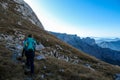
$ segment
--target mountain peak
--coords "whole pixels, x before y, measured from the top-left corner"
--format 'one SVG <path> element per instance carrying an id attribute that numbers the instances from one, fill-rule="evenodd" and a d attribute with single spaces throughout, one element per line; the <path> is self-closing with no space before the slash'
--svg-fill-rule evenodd
<path id="1" fill-rule="evenodd" d="M 28 34 L 32 34 L 35 39 L 36 39 L 38 44 L 37 47 L 38 47 L 35 52 L 35 63 L 34 61 L 35 67 L 35 79 L 33 80 L 113 80 L 117 75 L 119 79 L 120 67 L 108 64 L 99 60 L 94 57 L 90 56 L 79 50 L 74 48 L 71 46 L 65 43 L 59 39 L 45 31 L 43 28 L 42 24 L 39 22 L 36 16 L 30 7 L 22 0 L 1 0 L 0 3 L 0 63 L 0 80 L 32 80 L 28 78 L 31 75 L 25 75 L 22 66 L 22 61 L 17 60 L 19 59 L 21 52 L 22 54 L 23 44 L 22 46 L 23 41 L 26 37 Z M 77 41 L 81 38 L 74 35 L 69 39 L 73 39 Z M 84 43 L 80 46 L 84 46 L 85 44 Z M 38 21 L 39 24 L 37 24 L 37 21 Z M 81 40 L 80 44 L 83 41 Z M 67 38 L 64 39 L 68 40 Z M 25 60 L 25 58 L 22 59 Z M 23 62 L 25 65 L 24 61 Z"/>

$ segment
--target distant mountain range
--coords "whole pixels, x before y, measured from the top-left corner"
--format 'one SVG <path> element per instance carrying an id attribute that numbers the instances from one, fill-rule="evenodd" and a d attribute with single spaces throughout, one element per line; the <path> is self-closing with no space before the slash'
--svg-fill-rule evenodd
<path id="1" fill-rule="evenodd" d="M 99 46 L 103 48 L 108 48 L 113 50 L 120 51 L 120 39 L 119 38 L 116 38 L 112 39 L 102 39 L 96 40 L 96 42 L 98 45 Z"/>
<path id="2" fill-rule="evenodd" d="M 110 47 L 103 48 L 99 46 L 101 45 L 98 46 L 95 40 L 95 39 L 89 37 L 83 38 L 78 37 L 80 36 L 74 35 L 63 33 L 59 33 L 49 32 L 54 35 L 58 38 L 69 44 L 78 49 L 83 51 L 84 52 L 96 57 L 97 57 L 97 58 L 112 64 L 120 65 L 120 52 L 118 51 L 112 50 L 108 48 Z M 102 39 L 101 40 L 102 42 Z"/>
<path id="3" fill-rule="evenodd" d="M 34 80 L 114 80 L 112 79 L 117 80 L 119 79 L 120 71 L 120 67 L 106 63 L 91 56 L 73 47 L 52 35 L 47 32 L 49 31 L 44 30 L 44 27 L 31 8 L 28 4 L 23 1 L 25 0 L 0 0 L 0 80 L 33 80 L 31 75 L 29 74 L 31 73 L 24 74 L 24 70 L 23 68 L 24 64 L 24 60 L 27 58 L 20 59 L 23 47 L 22 43 L 25 38 L 26 38 L 28 34 L 32 34 L 37 41 L 38 44 L 35 53 L 35 58 L 34 62 L 35 64 L 35 68 L 34 72 L 35 72 Z M 96 48 L 94 49 L 93 45 L 96 45 L 94 39 L 89 38 L 85 39 L 81 39 L 76 35 L 70 36 L 66 34 L 67 35 L 58 35 L 64 40 L 74 45 L 75 46 L 87 51 L 95 52 Z M 117 59 L 113 60 L 114 56 L 119 56 L 116 51 L 116 55 L 110 56 L 107 60 L 109 59 L 114 61 L 116 60 L 120 61 Z M 101 55 L 97 55 L 102 53 L 96 53 L 96 56 L 101 58 Z M 100 51 L 102 51 L 101 49 L 100 47 Z M 106 60 L 106 55 L 105 58 Z"/>
<path id="4" fill-rule="evenodd" d="M 98 37 L 94 37 L 94 38 L 96 42 L 96 43 L 100 43 L 105 41 L 106 42 L 116 41 L 120 40 L 120 38 L 104 38 Z"/>

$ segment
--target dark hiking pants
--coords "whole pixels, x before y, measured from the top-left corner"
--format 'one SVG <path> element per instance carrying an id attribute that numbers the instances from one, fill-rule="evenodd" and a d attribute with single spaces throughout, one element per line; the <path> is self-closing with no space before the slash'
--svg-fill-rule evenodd
<path id="1" fill-rule="evenodd" d="M 26 63 L 27 67 L 30 67 L 32 75 L 33 73 L 34 75 L 34 60 L 35 52 L 33 51 L 26 51 L 25 53 L 26 59 Z"/>

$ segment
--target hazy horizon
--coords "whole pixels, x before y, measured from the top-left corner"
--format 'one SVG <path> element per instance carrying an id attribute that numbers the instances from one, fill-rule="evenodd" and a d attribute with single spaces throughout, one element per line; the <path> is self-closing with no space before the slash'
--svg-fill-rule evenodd
<path id="1" fill-rule="evenodd" d="M 71 34 L 76 34 L 81 37 L 116 37 L 120 37 L 120 1 L 118 0 L 81 0 L 33 0 L 23 0 L 25 1 L 29 4 L 37 15 L 46 30 L 56 32 Z"/>

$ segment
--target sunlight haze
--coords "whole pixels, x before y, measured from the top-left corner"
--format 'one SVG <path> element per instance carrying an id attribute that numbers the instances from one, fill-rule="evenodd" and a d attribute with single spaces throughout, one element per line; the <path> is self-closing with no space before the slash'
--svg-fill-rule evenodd
<path id="1" fill-rule="evenodd" d="M 120 1 L 118 0 L 23 0 L 27 3 L 28 3 L 36 14 L 46 30 L 56 32 L 72 34 L 77 34 L 78 36 L 87 37 L 85 36 L 103 37 L 120 37 Z"/>

